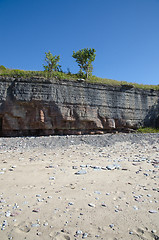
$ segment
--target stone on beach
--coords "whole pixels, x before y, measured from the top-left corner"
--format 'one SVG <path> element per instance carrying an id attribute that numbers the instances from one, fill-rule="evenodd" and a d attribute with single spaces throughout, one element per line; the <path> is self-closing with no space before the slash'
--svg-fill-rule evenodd
<path id="1" fill-rule="evenodd" d="M 80 170 L 74 174 L 78 175 L 82 175 L 87 173 L 87 171 L 85 170 Z"/>

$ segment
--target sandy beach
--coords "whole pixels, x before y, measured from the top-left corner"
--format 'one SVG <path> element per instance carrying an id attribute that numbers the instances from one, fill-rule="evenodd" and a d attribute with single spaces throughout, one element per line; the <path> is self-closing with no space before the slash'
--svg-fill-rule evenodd
<path id="1" fill-rule="evenodd" d="M 46 240 L 52 239 L 57 240 L 94 239 L 115 240 L 159 239 L 159 134 L 105 134 L 107 135 L 87 136 L 60 136 L 38 137 L 12 138 L 0 138 L 0 239 L 31 240 L 41 239 Z"/>

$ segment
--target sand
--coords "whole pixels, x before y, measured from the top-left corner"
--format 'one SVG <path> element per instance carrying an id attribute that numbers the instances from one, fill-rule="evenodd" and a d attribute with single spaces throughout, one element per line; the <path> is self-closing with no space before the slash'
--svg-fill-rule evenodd
<path id="1" fill-rule="evenodd" d="M 109 240 L 121 239 L 125 240 L 130 239 L 134 240 L 139 239 L 159 239 L 159 134 L 109 134 L 102 136 L 62 136 L 22 138 L 0 138 L 0 145 L 0 239 L 31 240 L 41 239 L 46 240 L 53 239 L 57 240 L 82 239 L 100 239 Z"/>

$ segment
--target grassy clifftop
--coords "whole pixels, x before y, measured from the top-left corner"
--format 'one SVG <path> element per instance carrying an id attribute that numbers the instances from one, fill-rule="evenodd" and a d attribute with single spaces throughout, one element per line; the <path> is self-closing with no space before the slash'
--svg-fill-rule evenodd
<path id="1" fill-rule="evenodd" d="M 40 77 L 44 79 L 55 78 L 60 79 L 58 80 L 64 79 L 69 80 L 73 80 L 75 81 L 80 78 L 78 74 L 67 73 L 59 72 L 53 72 L 49 73 L 45 71 L 27 71 L 15 69 L 11 70 L 12 69 L 6 69 L 5 67 L 1 66 L 0 67 L 0 76 L 17 77 L 31 78 L 36 77 Z M 100 78 L 95 76 L 91 76 L 89 79 L 85 80 L 87 82 L 99 84 L 103 84 L 119 86 L 126 85 L 131 86 L 137 88 L 146 89 L 150 89 L 159 90 L 159 85 L 147 85 L 134 83 L 130 83 L 125 81 L 120 81 L 104 78 Z"/>

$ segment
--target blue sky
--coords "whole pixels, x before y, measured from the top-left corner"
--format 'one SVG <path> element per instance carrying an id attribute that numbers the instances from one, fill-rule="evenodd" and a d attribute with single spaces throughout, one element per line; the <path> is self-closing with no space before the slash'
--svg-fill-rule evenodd
<path id="1" fill-rule="evenodd" d="M 0 0 L 0 21 L 1 25 L 0 32 L 0 64 L 9 68 L 13 68 L 27 70 L 43 70 L 43 66 L 46 52 L 50 50 L 53 55 L 60 55 L 61 58 L 60 63 L 65 72 L 68 68 L 74 73 L 79 71 L 77 64 L 72 57 L 72 52 L 84 48 L 95 48 L 96 52 L 96 58 L 93 64 L 93 75 L 123 81 L 134 82 L 146 84 L 159 84 L 159 0 L 44 0 Z"/>

